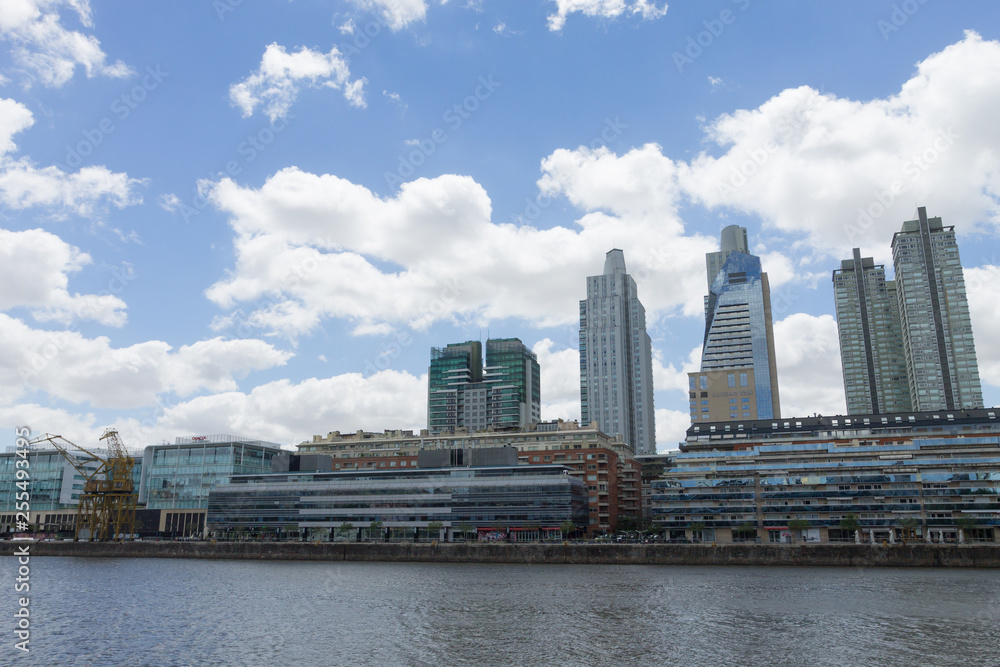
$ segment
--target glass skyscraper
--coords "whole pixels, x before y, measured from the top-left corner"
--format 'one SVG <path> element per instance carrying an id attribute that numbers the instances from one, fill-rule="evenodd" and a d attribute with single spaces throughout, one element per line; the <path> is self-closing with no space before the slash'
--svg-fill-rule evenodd
<path id="1" fill-rule="evenodd" d="M 691 421 L 728 421 L 744 419 L 767 419 L 780 417 L 780 410 L 768 279 L 766 273 L 762 272 L 759 258 L 747 252 L 747 237 L 745 228 L 733 225 L 723 229 L 720 252 L 707 254 L 706 263 L 710 281 L 710 289 L 706 301 L 706 324 L 700 373 L 689 373 Z M 713 277 L 712 270 L 721 263 L 721 267 Z"/>
<path id="2" fill-rule="evenodd" d="M 635 280 L 627 273 L 622 250 L 614 249 L 607 253 L 603 275 L 587 277 L 587 299 L 580 301 L 580 331 L 581 419 L 584 424 L 596 422 L 600 430 L 609 435 L 620 435 L 625 442 L 632 446 L 636 454 L 656 454 L 651 353 L 651 342 L 645 327 L 645 311 L 637 296 Z"/>
<path id="3" fill-rule="evenodd" d="M 917 209 L 917 219 L 904 222 L 902 229 L 893 236 L 892 247 L 897 294 L 911 405 L 917 411 L 970 409 L 984 406 L 963 273 L 953 226 L 944 226 L 940 218 L 928 218 L 924 206 Z"/>
<path id="4" fill-rule="evenodd" d="M 478 341 L 450 344 L 443 348 L 432 348 L 428 379 L 428 429 L 433 434 L 464 427 L 468 431 L 481 431 L 489 428 L 523 428 L 540 420 L 540 370 L 536 355 L 517 338 L 488 340 L 486 346 L 486 363 L 484 367 L 482 356 L 482 344 Z"/>
<path id="5" fill-rule="evenodd" d="M 886 279 L 884 265 L 876 265 L 871 257 L 862 259 L 860 249 L 854 248 L 852 259 L 842 261 L 840 269 L 833 272 L 833 279 L 840 347 L 848 414 L 874 414 L 912 411 L 895 283 Z"/>

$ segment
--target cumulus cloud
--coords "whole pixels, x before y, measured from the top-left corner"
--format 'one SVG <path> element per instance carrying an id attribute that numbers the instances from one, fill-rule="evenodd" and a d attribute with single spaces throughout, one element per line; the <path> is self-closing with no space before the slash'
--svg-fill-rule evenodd
<path id="1" fill-rule="evenodd" d="M 364 187 L 332 175 L 314 175 L 291 167 L 276 173 L 259 189 L 242 187 L 225 178 L 212 186 L 209 196 L 214 205 L 228 214 L 236 234 L 237 265 L 232 274 L 206 290 L 209 298 L 225 309 L 269 299 L 253 307 L 253 321 L 288 336 L 307 332 L 328 316 L 348 319 L 360 327 L 383 322 L 423 329 L 442 319 L 486 321 L 507 317 L 523 318 L 539 326 L 567 325 L 577 320 L 575 304 L 581 295 L 581 279 L 602 271 L 604 253 L 616 244 L 623 249 L 647 309 L 667 311 L 683 307 L 701 313 L 700 276 L 704 253 L 716 246 L 714 240 L 685 234 L 674 209 L 669 182 L 656 180 L 660 172 L 632 167 L 632 154 L 621 159 L 631 167 L 623 176 L 611 159 L 579 177 L 551 161 L 543 162 L 542 189 L 548 199 L 566 191 L 580 207 L 603 205 L 621 213 L 621 218 L 597 211 L 580 218 L 577 229 L 555 227 L 545 230 L 491 221 L 491 202 L 483 188 L 469 177 L 449 175 L 405 183 L 394 197 L 381 198 Z M 612 203 L 582 197 L 587 179 L 610 182 L 604 189 Z M 603 159 L 604 153 L 585 156 L 586 161 Z M 635 194 L 642 189 L 655 189 L 655 193 Z M 627 180 L 641 177 L 642 186 Z"/>
<path id="2" fill-rule="evenodd" d="M 427 6 L 426 0 L 351 0 L 357 5 L 367 10 L 378 13 L 381 18 L 392 31 L 397 31 L 415 22 L 424 21 L 426 16 Z M 442 5 L 448 0 L 442 0 Z"/>
<path id="3" fill-rule="evenodd" d="M 578 12 L 590 17 L 597 17 L 611 19 L 615 19 L 624 14 L 635 15 L 646 21 L 660 18 L 666 14 L 667 7 L 665 3 L 660 7 L 650 0 L 634 0 L 630 2 L 626 0 L 554 0 L 557 6 L 555 13 L 547 16 L 547 24 L 550 31 L 561 31 L 569 14 Z"/>
<path id="4" fill-rule="evenodd" d="M 327 378 L 310 378 L 297 383 L 282 379 L 258 386 L 248 393 L 233 391 L 198 397 L 165 408 L 155 424 L 142 430 L 157 437 L 172 437 L 177 434 L 238 433 L 290 445 L 310 439 L 312 434 L 323 434 L 337 430 L 350 434 L 358 429 L 381 430 L 385 428 L 418 429 L 426 427 L 426 375 L 418 377 L 405 372 L 385 370 L 367 377 L 355 372 Z"/>
<path id="5" fill-rule="evenodd" d="M 126 303 L 112 293 L 126 287 L 128 276 L 115 276 L 114 290 L 109 288 L 100 294 L 70 294 L 68 290 L 69 274 L 80 271 L 92 261 L 89 255 L 66 243 L 57 236 L 39 229 L 17 232 L 0 229 L 0 311 L 26 306 L 37 320 L 58 322 L 67 324 L 76 319 L 92 319 L 109 326 L 121 326 L 125 321 Z"/>
<path id="6" fill-rule="evenodd" d="M 259 69 L 242 81 L 230 86 L 230 98 L 233 104 L 239 107 L 244 117 L 252 116 L 256 107 L 261 106 L 272 121 L 286 116 L 300 89 L 304 84 L 316 88 L 326 87 L 340 90 L 352 106 L 364 108 L 364 78 L 351 81 L 349 67 L 336 46 L 326 54 L 303 47 L 292 53 L 287 52 L 284 46 L 273 43 L 266 48 Z"/>
<path id="7" fill-rule="evenodd" d="M 981 380 L 982 384 L 1000 388 L 1000 338 L 996 334 L 1000 329 L 1000 309 L 996 308 L 1000 300 L 1000 266 L 992 265 L 964 269 L 965 279 Z"/>
<path id="8" fill-rule="evenodd" d="M 10 403 L 32 391 L 42 391 L 52 398 L 99 408 L 136 408 L 154 404 L 159 394 L 171 392 L 183 397 L 199 391 L 229 391 L 237 388 L 236 380 L 251 372 L 283 365 L 291 355 L 259 340 L 228 340 L 216 338 L 185 345 L 175 351 L 165 342 L 153 340 L 115 349 L 106 336 L 90 339 L 73 330 L 49 331 L 32 329 L 19 320 L 0 313 L 0 400 Z"/>
<path id="9" fill-rule="evenodd" d="M 541 374 L 540 381 L 543 400 L 541 407 L 541 420 L 563 419 L 567 421 L 580 420 L 580 388 L 579 351 L 574 347 L 561 346 L 547 337 L 533 345 L 532 351 L 537 355 Z"/>
<path id="10" fill-rule="evenodd" d="M 131 69 L 119 60 L 109 64 L 98 40 L 92 35 L 68 29 L 61 22 L 60 12 L 65 6 L 73 10 L 84 27 L 90 29 L 94 27 L 88 0 L 5 0 L 0 6 L 0 38 L 10 42 L 15 62 L 47 87 L 60 87 L 72 78 L 77 66 L 82 66 L 88 78 L 96 76 L 125 77 L 132 73 Z"/>
<path id="11" fill-rule="evenodd" d="M 814 316 L 802 313 L 796 313 L 782 320 L 773 322 L 781 415 L 786 416 L 801 416 L 813 414 L 846 414 L 846 408 L 836 319 L 830 315 Z"/>
<path id="12" fill-rule="evenodd" d="M 0 203 L 14 210 L 35 207 L 45 207 L 51 209 L 56 217 L 73 214 L 89 218 L 99 212 L 106 203 L 122 208 L 143 202 L 136 190 L 145 181 L 130 178 L 124 173 L 115 173 L 102 166 L 89 166 L 74 172 L 65 172 L 57 166 L 37 167 L 26 157 L 14 158 L 8 155 L 17 148 L 13 141 L 13 135 L 32 126 L 34 122 L 33 115 L 24 105 L 9 99 L 0 99 Z"/>
<path id="13" fill-rule="evenodd" d="M 666 409 L 655 409 L 657 451 L 662 453 L 679 450 L 679 446 L 685 439 L 686 431 L 691 423 L 689 413 Z"/>
<path id="14" fill-rule="evenodd" d="M 1000 104 L 1000 88 L 990 83 L 1000 77 L 1000 44 L 968 31 L 963 40 L 923 60 L 898 94 L 885 99 L 855 101 L 803 87 L 783 91 L 755 109 L 724 114 L 706 126 L 707 138 L 721 150 L 720 154 L 704 153 L 680 168 L 679 180 L 693 200 L 710 208 L 727 208 L 761 217 L 766 227 L 801 240 L 823 259 L 848 257 L 852 247 L 862 247 L 880 262 L 889 259 L 889 241 L 902 222 L 914 217 L 914 203 L 927 204 L 932 215 L 941 211 L 964 232 L 970 232 L 973 220 L 1000 223 L 1000 130 L 995 121 L 995 110 Z"/>

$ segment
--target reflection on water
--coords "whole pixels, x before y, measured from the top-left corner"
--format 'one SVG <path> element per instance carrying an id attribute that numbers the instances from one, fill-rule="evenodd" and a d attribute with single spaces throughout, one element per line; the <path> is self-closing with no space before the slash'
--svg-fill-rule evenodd
<path id="1" fill-rule="evenodd" d="M 31 561 L 32 654 L 26 658 L 14 654 L 12 631 L 0 650 L 0 664 L 49 665 L 718 665 L 1000 665 L 1000 578 L 997 571 L 904 569 L 424 564 L 36 558 Z M 0 589 L 8 620 L 15 610 L 15 558 L 0 558 Z"/>

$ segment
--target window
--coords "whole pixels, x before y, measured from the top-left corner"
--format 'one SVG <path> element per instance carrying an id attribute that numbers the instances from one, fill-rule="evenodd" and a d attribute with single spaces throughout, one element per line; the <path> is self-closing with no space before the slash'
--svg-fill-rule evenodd
<path id="1" fill-rule="evenodd" d="M 707 384 L 707 376 L 703 375 L 699 377 L 699 385 L 701 390 L 706 390 L 708 389 Z"/>
<path id="2" fill-rule="evenodd" d="M 728 387 L 733 388 L 736 386 L 736 378 L 734 373 L 730 373 L 729 375 L 728 373 Z"/>

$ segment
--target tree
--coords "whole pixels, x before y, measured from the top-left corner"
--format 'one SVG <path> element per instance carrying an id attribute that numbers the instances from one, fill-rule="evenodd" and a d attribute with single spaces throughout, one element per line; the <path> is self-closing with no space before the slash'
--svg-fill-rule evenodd
<path id="1" fill-rule="evenodd" d="M 439 539 L 441 531 L 444 527 L 443 523 L 439 521 L 433 521 L 428 524 L 427 530 L 429 537 L 434 540 Z"/>
<path id="2" fill-rule="evenodd" d="M 840 521 L 839 526 L 842 531 L 846 531 L 852 534 L 852 537 L 860 528 L 860 523 L 856 514 L 851 513 L 847 515 Z"/>
<path id="3" fill-rule="evenodd" d="M 617 521 L 616 530 L 619 532 L 631 532 L 639 530 L 640 526 L 639 521 L 633 517 L 629 516 L 620 516 Z"/>
<path id="4" fill-rule="evenodd" d="M 350 522 L 344 521 L 337 530 L 338 535 L 344 538 L 348 537 L 356 530 L 354 525 Z"/>
<path id="5" fill-rule="evenodd" d="M 576 530 L 576 526 L 574 522 L 568 520 L 560 523 L 560 529 L 562 533 L 564 538 L 568 539 Z"/>
<path id="6" fill-rule="evenodd" d="M 468 534 L 473 531 L 473 526 L 467 522 L 463 522 L 457 525 L 457 529 L 462 536 L 464 540 L 468 540 Z"/>
<path id="7" fill-rule="evenodd" d="M 704 538 L 704 531 L 706 527 L 703 522 L 695 522 L 691 524 L 687 527 L 691 530 L 692 536 L 692 541 L 701 542 Z"/>
<path id="8" fill-rule="evenodd" d="M 802 532 L 810 527 L 811 525 L 808 521 L 801 519 L 793 519 L 788 522 L 789 530 L 791 534 L 792 542 L 796 541 L 796 533 L 800 538 Z"/>
<path id="9" fill-rule="evenodd" d="M 960 514 L 955 520 L 957 526 L 963 533 L 966 541 L 968 541 L 970 537 L 970 532 L 974 530 L 978 524 L 977 519 L 973 516 L 964 514 Z"/>
<path id="10" fill-rule="evenodd" d="M 756 528 L 751 522 L 746 522 L 737 527 L 736 532 L 738 539 L 745 541 L 755 539 L 756 535 Z"/>
<path id="11" fill-rule="evenodd" d="M 380 520 L 373 520 L 369 526 L 369 538 L 379 539 L 380 532 L 383 528 L 383 522 Z"/>
<path id="12" fill-rule="evenodd" d="M 902 536 L 904 541 L 908 538 L 916 538 L 915 528 L 920 524 L 918 518 L 908 517 L 906 518 L 900 519 L 899 523 L 902 531 Z"/>

